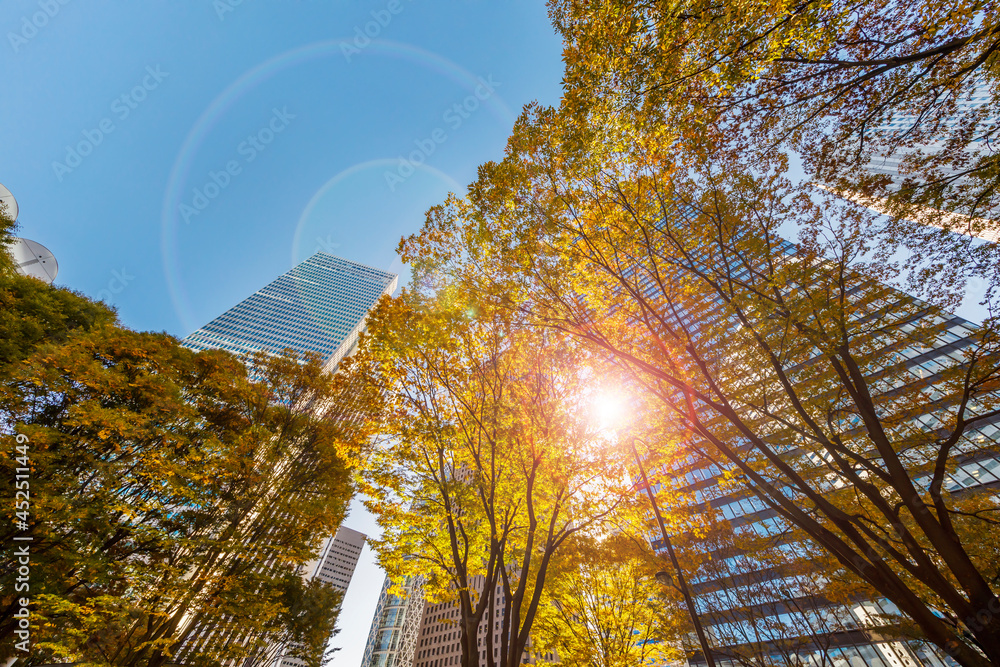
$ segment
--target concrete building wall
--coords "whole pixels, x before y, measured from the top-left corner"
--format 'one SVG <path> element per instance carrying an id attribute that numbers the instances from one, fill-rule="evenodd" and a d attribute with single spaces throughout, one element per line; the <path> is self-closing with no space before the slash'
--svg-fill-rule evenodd
<path id="1" fill-rule="evenodd" d="M 460 664 L 461 660 L 460 614 L 458 604 L 446 602 L 425 605 L 416 644 L 412 667 L 447 667 Z M 493 599 L 498 601 L 485 613 L 478 630 L 477 643 L 480 653 L 480 664 L 485 664 L 487 650 L 489 645 L 488 635 L 492 634 L 492 647 L 494 659 L 499 660 L 499 646 L 504 605 L 499 587 Z M 482 594 L 484 583 L 484 577 L 475 577 L 472 582 L 472 587 L 477 593 Z M 521 659 L 521 664 L 536 664 L 537 660 L 526 650 Z M 545 655 L 542 662 L 551 661 L 555 656 Z"/>

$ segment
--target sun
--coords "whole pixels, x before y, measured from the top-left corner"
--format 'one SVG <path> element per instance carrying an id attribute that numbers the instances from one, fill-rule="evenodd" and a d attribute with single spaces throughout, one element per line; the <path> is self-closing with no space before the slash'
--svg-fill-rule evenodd
<path id="1" fill-rule="evenodd" d="M 592 403 L 592 417 L 601 429 L 616 429 L 625 425 L 628 415 L 628 405 L 626 399 L 620 392 L 603 390 L 596 393 Z"/>

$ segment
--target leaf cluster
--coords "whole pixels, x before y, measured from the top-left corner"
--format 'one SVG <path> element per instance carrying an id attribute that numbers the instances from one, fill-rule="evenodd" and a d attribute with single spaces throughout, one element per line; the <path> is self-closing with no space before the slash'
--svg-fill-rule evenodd
<path id="1" fill-rule="evenodd" d="M 314 359 L 260 356 L 244 361 L 222 351 L 192 352 L 167 335 L 136 332 L 121 327 L 111 311 L 78 295 L 18 275 L 0 278 L 4 355 L 0 370 L 0 428 L 6 444 L 0 456 L 4 497 L 14 498 L 16 456 L 14 435 L 27 436 L 30 465 L 31 605 L 35 640 L 32 661 L 66 660 L 119 665 L 156 665 L 179 661 L 213 665 L 222 660 L 261 656 L 287 640 L 298 641 L 314 665 L 325 645 L 317 636 L 331 629 L 340 598 L 330 590 L 311 584 L 304 588 L 298 570 L 314 557 L 322 538 L 333 533 L 345 514 L 352 489 L 348 467 L 341 455 L 349 423 L 337 401 L 337 386 Z M 5 655 L 12 652 L 18 564 L 11 547 L 0 565 L 0 635 Z M 17 533 L 12 506 L 5 509 L 4 544 Z"/>

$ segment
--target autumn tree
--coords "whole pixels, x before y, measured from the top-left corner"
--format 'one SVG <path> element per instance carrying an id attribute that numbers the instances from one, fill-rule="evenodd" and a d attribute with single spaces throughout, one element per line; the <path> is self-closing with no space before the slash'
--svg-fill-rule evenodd
<path id="1" fill-rule="evenodd" d="M 631 115 L 654 128 L 664 124 L 687 133 L 710 135 L 717 146 L 746 154 L 777 146 L 800 154 L 811 174 L 837 188 L 891 200 L 896 216 L 930 219 L 932 223 L 964 233 L 996 234 L 998 162 L 990 146 L 998 130 L 997 50 L 1000 40 L 995 4 L 978 0 L 950 3 L 865 0 L 716 3 L 703 0 L 639 1 L 549 0 L 550 15 L 565 41 L 567 106 L 583 117 L 597 109 Z M 901 160 L 899 178 L 874 177 L 857 168 L 889 155 Z M 960 212 L 960 217 L 944 215 L 934 209 Z M 943 253 L 940 239 L 927 246 Z"/>
<path id="2" fill-rule="evenodd" d="M 180 659 L 195 665 L 265 654 L 271 645 L 298 641 L 313 665 L 324 648 L 315 631 L 331 629 L 340 597 L 329 587 L 303 584 L 297 567 L 313 558 L 321 540 L 339 526 L 351 494 L 349 473 L 339 452 L 344 426 L 335 403 L 336 385 L 314 360 L 259 356 L 251 373 L 243 361 L 222 351 L 191 352 L 166 335 L 134 332 L 120 326 L 111 311 L 76 294 L 23 276 L 0 275 L 2 342 L 0 352 L 0 428 L 5 444 L 0 463 L 5 497 L 13 498 L 13 434 L 28 436 L 31 473 L 30 527 L 32 652 L 28 662 L 79 661 L 104 665 L 160 665 Z M 8 549 L 0 567 L 0 633 L 3 656 L 12 656 L 17 562 Z M 8 520 L 2 528 L 4 544 L 9 546 L 16 527 Z M 230 634 L 226 646 L 208 633 L 221 628 Z"/>
<path id="3" fill-rule="evenodd" d="M 933 300 L 918 300 L 899 289 L 898 228 L 858 207 L 834 201 L 784 178 L 780 160 L 750 171 L 724 155 L 704 154 L 699 162 L 673 152 L 676 137 L 666 127 L 656 135 L 611 122 L 584 128 L 556 110 L 529 109 L 518 124 L 503 163 L 484 165 L 467 198 L 453 198 L 430 212 L 423 231 L 402 243 L 403 258 L 490 301 L 576 338 L 630 375 L 633 391 L 657 399 L 655 418 L 666 430 L 658 448 L 734 466 L 747 490 L 911 618 L 927 638 L 967 666 L 1000 661 L 1000 603 L 995 586 L 1000 561 L 990 534 L 997 524 L 994 494 L 981 486 L 969 490 L 953 483 L 963 465 L 995 460 L 994 422 L 999 418 L 997 321 L 974 327 L 947 313 L 942 307 L 957 290 L 948 270 L 925 266 L 919 278 L 933 289 Z M 996 289 L 996 248 L 989 278 Z M 798 231 L 797 246 L 781 236 Z"/>
<path id="4" fill-rule="evenodd" d="M 10 215 L 6 202 L 0 202 L 0 247 L 6 248 L 14 241 L 14 232 L 16 228 L 16 221 Z M 15 271 L 14 266 L 13 257 L 7 252 L 0 252 L 0 275 L 13 275 Z"/>
<path id="5" fill-rule="evenodd" d="M 654 575 L 665 566 L 646 544 L 622 533 L 617 533 L 602 539 L 583 537 L 573 545 L 570 557 L 563 558 L 546 595 L 549 603 L 539 617 L 533 637 L 537 645 L 552 650 L 562 664 L 584 667 L 629 667 L 649 664 L 660 665 L 677 660 L 681 635 L 686 628 L 680 607 Z"/>
<path id="6" fill-rule="evenodd" d="M 395 300 L 383 300 L 369 319 L 369 332 L 352 371 L 380 389 L 381 399 L 370 411 L 383 436 L 362 466 L 361 484 L 384 532 L 374 548 L 392 580 L 423 575 L 425 596 L 432 601 L 454 603 L 458 608 L 463 667 L 521 664 L 552 568 L 569 538 L 600 523 L 628 494 L 616 452 L 583 413 L 586 383 L 573 348 L 565 338 L 524 328 L 501 310 L 486 307 L 454 290 L 440 290 L 418 276 L 414 287 Z M 486 628 L 480 645 L 480 626 Z"/>

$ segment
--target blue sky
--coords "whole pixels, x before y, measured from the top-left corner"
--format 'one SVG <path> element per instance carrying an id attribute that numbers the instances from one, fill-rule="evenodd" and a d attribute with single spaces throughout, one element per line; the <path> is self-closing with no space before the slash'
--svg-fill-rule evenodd
<path id="1" fill-rule="evenodd" d="M 540 2 L 422 2 L 415 0 L 340 2 L 204 0 L 182 3 L 86 4 L 73 0 L 3 2 L 0 66 L 3 78 L 0 179 L 19 199 L 21 234 L 49 246 L 60 263 L 59 283 L 114 303 L 127 326 L 185 335 L 320 247 L 381 268 L 400 268 L 393 252 L 400 236 L 417 230 L 428 207 L 471 180 L 479 163 L 500 156 L 515 115 L 528 101 L 557 102 L 561 72 L 560 48 Z"/>
<path id="2" fill-rule="evenodd" d="M 0 181 L 18 197 L 20 234 L 48 246 L 61 266 L 57 283 L 114 304 L 126 326 L 185 336 L 320 248 L 383 269 L 402 270 L 394 251 L 401 236 L 419 230 L 425 210 L 470 183 L 480 163 L 500 158 L 515 116 L 528 101 L 556 104 L 560 92 L 561 52 L 541 1 L 393 0 L 311 2 L 307 0 L 200 0 L 184 2 L 85 3 L 81 0 L 6 0 L 0 4 L 0 81 Z M 358 666 L 382 578 L 367 548 L 344 605 L 335 665 Z M 371 533 L 371 518 L 356 506 L 345 524 Z"/>

